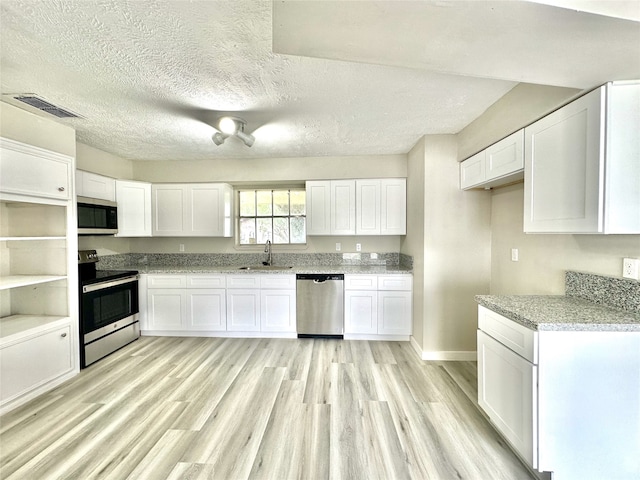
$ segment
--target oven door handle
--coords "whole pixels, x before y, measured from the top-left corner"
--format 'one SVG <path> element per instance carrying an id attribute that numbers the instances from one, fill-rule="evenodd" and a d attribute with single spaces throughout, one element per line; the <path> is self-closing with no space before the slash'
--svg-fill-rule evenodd
<path id="1" fill-rule="evenodd" d="M 120 285 L 133 282 L 139 280 L 139 274 L 134 276 L 128 277 L 111 281 L 104 282 L 100 283 L 83 286 L 83 293 L 89 293 L 95 291 L 104 289 Z"/>

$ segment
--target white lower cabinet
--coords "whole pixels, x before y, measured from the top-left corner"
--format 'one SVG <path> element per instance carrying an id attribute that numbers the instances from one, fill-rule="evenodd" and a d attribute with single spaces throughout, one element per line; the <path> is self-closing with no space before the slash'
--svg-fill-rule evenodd
<path id="1" fill-rule="evenodd" d="M 412 332 L 412 275 L 396 275 L 345 275 L 345 335 L 371 335 L 395 337 L 409 337 Z"/>
<path id="2" fill-rule="evenodd" d="M 538 432 L 534 427 L 533 415 L 536 410 L 537 388 L 536 366 L 524 359 L 481 331 L 478 331 L 477 345 L 478 359 L 478 403 L 519 453 L 533 468 L 537 468 L 537 456 L 534 451 L 534 447 L 537 443 L 533 436 Z"/>
<path id="3" fill-rule="evenodd" d="M 260 289 L 229 289 L 227 292 L 227 305 L 228 309 L 227 318 L 227 330 L 232 331 L 248 331 L 255 332 L 260 331 Z"/>
<path id="4" fill-rule="evenodd" d="M 168 334 L 191 335 L 198 331 L 201 335 L 207 333 L 238 332 L 230 336 L 263 332 L 271 334 L 292 336 L 296 331 L 296 302 L 295 275 L 257 275 L 191 274 L 187 275 L 173 274 L 144 274 L 140 282 L 141 294 L 141 327 L 143 334 Z"/>
<path id="5" fill-rule="evenodd" d="M 150 330 L 184 330 L 186 327 L 186 291 L 182 289 L 160 289 L 154 288 L 148 290 L 148 299 L 147 303 L 148 313 L 148 325 Z"/>
<path id="6" fill-rule="evenodd" d="M 594 480 L 605 479 L 634 480 L 640 478 L 640 464 L 637 460 L 640 447 L 640 331 L 557 330 L 531 330 L 493 311 L 480 306 L 478 312 L 478 402 L 496 428 L 530 467 L 540 472 L 553 472 L 554 480 Z"/>
<path id="7" fill-rule="evenodd" d="M 187 330 L 215 331 L 227 331 L 226 306 L 226 296 L 225 289 L 199 289 L 187 289 L 187 326 Z"/>
<path id="8" fill-rule="evenodd" d="M 378 291 L 378 333 L 385 335 L 410 335 L 412 331 L 412 291 Z"/>
<path id="9" fill-rule="evenodd" d="M 345 293 L 345 334 L 378 334 L 378 320 L 377 316 L 378 312 L 377 306 L 378 298 L 378 291 L 351 291 L 347 290 Z"/>
<path id="10" fill-rule="evenodd" d="M 77 347 L 72 343 L 72 329 L 70 321 L 37 334 L 2 345 L 0 350 L 0 401 L 3 405 L 18 397 L 36 389 L 68 373 L 73 372 L 72 349 Z"/>
<path id="11" fill-rule="evenodd" d="M 260 311 L 261 331 L 266 332 L 296 333 L 296 279 L 295 275 L 265 275 L 260 278 L 261 283 L 260 300 Z"/>

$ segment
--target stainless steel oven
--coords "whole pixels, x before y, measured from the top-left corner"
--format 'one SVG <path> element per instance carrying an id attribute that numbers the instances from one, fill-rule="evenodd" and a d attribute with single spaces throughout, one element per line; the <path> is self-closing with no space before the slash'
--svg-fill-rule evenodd
<path id="1" fill-rule="evenodd" d="M 80 287 L 80 335 L 81 367 L 83 368 L 95 362 L 133 341 L 140 337 L 139 319 L 138 272 L 134 271 L 97 270 L 95 266 L 98 258 L 94 250 L 78 252 Z"/>

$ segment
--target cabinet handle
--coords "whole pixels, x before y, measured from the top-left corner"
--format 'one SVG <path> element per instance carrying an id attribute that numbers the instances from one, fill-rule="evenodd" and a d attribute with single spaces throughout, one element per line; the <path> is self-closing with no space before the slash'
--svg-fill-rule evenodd
<path id="1" fill-rule="evenodd" d="M 63 338 L 65 338 L 67 335 L 67 333 L 62 333 L 61 336 Z"/>
<path id="2" fill-rule="evenodd" d="M 58 187 L 58 191 L 62 192 L 65 191 L 65 187 Z"/>

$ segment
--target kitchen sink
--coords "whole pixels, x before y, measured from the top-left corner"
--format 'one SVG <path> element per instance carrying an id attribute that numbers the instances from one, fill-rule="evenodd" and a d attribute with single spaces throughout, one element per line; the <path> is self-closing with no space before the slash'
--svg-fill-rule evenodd
<path id="1" fill-rule="evenodd" d="M 240 270 L 251 270 L 262 271 L 287 270 L 293 268 L 290 266 L 284 266 L 262 265 L 257 265 L 255 266 L 247 266 L 239 267 Z"/>

